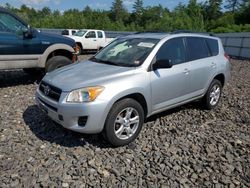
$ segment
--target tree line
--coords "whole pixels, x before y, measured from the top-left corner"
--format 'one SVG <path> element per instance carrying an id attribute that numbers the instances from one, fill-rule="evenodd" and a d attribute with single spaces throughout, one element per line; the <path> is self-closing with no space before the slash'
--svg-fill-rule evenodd
<path id="1" fill-rule="evenodd" d="M 60 29 L 71 28 L 77 29 L 88 28 L 108 30 L 119 31 L 167 31 L 165 32 L 176 30 L 191 30 L 205 32 L 205 31 L 218 33 L 223 32 L 250 32 L 250 0 L 226 0 L 223 4 L 223 0 L 206 0 L 205 2 L 199 3 L 195 0 L 189 0 L 188 4 L 179 3 L 173 10 L 169 10 L 168 8 L 161 5 L 155 6 L 149 6 L 145 7 L 143 0 L 135 0 L 132 12 L 129 12 L 125 7 L 122 0 L 114 0 L 110 9 L 111 10 L 97 10 L 87 6 L 81 10 L 77 9 L 72 9 L 62 12 L 58 10 L 53 11 L 49 8 L 45 7 L 39 10 L 23 5 L 19 8 L 16 8 L 7 3 L 4 7 L 17 14 L 33 26 L 39 28 L 56 28 Z"/>

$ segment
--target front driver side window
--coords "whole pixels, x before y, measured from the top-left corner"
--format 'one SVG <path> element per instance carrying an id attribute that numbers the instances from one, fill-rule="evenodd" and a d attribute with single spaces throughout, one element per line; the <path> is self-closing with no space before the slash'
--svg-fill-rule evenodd
<path id="1" fill-rule="evenodd" d="M 23 35 L 23 32 L 27 30 L 27 26 L 26 26 L 21 22 L 14 17 L 8 14 L 4 13 L 0 13 L 0 31 L 5 32 L 9 32 L 13 33 L 17 35 Z"/>
<path id="2" fill-rule="evenodd" d="M 174 39 L 170 39 L 163 44 L 159 50 L 156 56 L 156 60 L 170 60 L 170 62 L 174 65 L 182 63 L 184 63 L 186 58 L 185 59 L 185 54 L 184 39 L 182 38 L 172 38 Z"/>
<path id="3" fill-rule="evenodd" d="M 86 34 L 86 38 L 96 38 L 96 33 L 93 31 L 91 31 Z"/>

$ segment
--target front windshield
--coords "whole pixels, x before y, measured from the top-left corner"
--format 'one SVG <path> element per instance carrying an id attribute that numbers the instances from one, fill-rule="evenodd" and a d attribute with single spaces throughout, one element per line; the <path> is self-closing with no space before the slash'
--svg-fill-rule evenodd
<path id="1" fill-rule="evenodd" d="M 159 41 L 158 39 L 140 38 L 121 38 L 116 40 L 106 47 L 90 60 L 103 63 L 111 64 L 119 66 L 135 67 L 141 65 L 147 57 L 154 47 Z"/>
<path id="2" fill-rule="evenodd" d="M 80 30 L 75 33 L 72 35 L 81 37 L 88 31 L 85 30 Z"/>

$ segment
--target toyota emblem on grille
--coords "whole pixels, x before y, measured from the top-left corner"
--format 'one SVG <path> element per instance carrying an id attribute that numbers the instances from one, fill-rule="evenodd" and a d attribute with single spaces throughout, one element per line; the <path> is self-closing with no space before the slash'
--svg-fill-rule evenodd
<path id="1" fill-rule="evenodd" d="M 51 90 L 49 86 L 45 86 L 44 89 L 44 93 L 46 96 L 49 95 L 50 91 Z"/>

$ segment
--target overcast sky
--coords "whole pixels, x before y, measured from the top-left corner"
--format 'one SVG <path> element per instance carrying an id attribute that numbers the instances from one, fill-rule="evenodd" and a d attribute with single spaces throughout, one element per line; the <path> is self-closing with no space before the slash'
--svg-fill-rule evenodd
<path id="1" fill-rule="evenodd" d="M 5 5 L 3 4 L 8 3 L 15 7 L 19 7 L 23 4 L 33 8 L 40 9 L 46 6 L 52 9 L 53 10 L 57 9 L 60 11 L 64 11 L 68 9 L 76 8 L 80 10 L 81 10 L 88 5 L 89 6 L 94 9 L 100 9 L 109 10 L 114 0 L 63 0 L 0 0 L 0 5 Z M 166 7 L 171 10 L 180 2 L 185 4 L 189 1 L 187 0 L 160 0 L 156 1 L 152 0 L 144 0 L 144 6 L 149 6 L 161 4 L 164 7 Z M 123 2 L 127 9 L 130 11 L 132 10 L 132 7 L 135 0 L 123 0 Z M 198 2 L 204 1 L 206 0 L 198 0 Z"/>

